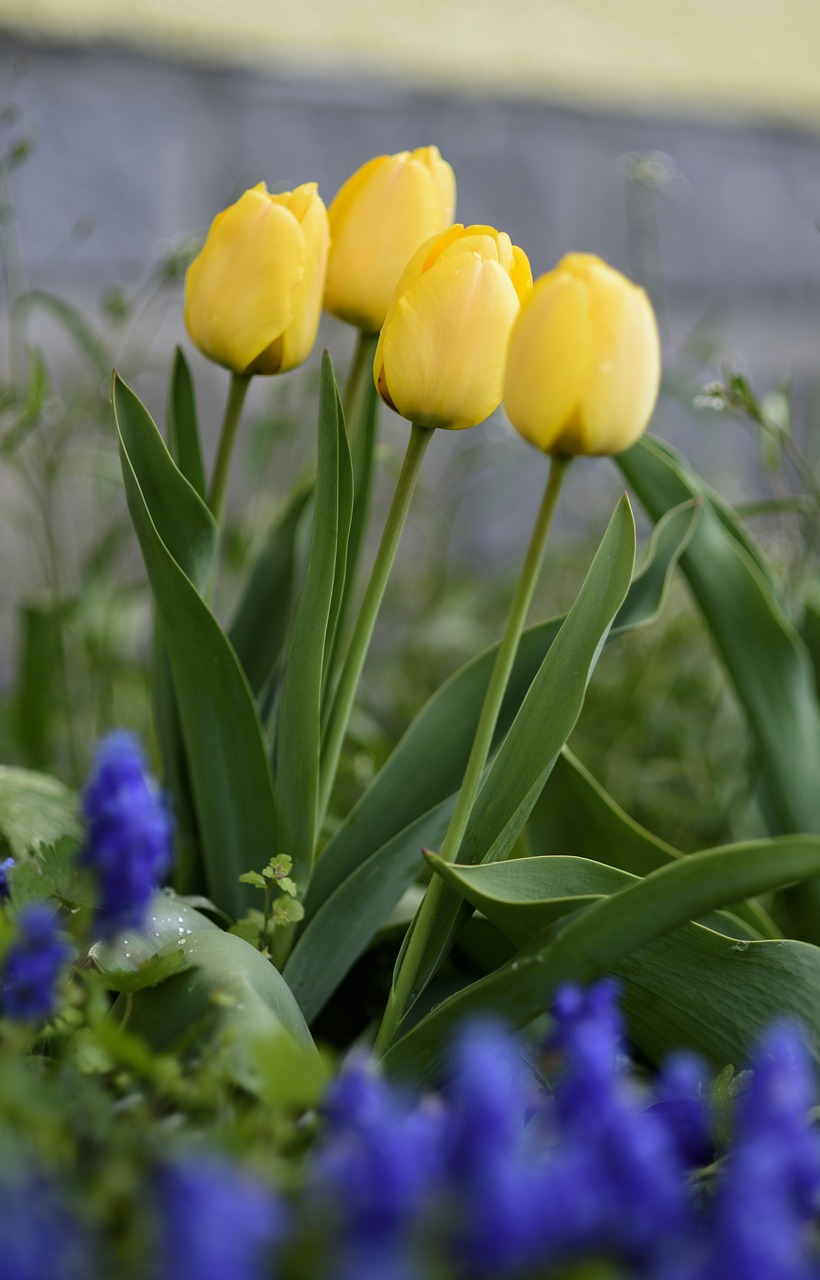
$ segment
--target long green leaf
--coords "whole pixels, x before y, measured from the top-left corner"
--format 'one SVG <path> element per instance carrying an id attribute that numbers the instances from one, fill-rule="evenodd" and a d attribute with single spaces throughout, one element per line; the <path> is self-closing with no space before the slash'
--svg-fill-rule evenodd
<path id="1" fill-rule="evenodd" d="M 155 730 L 165 784 L 173 794 L 176 823 L 176 855 L 174 871 L 175 884 L 183 892 L 199 891 L 205 887 L 190 776 L 171 671 L 160 628 L 156 625 L 152 657 L 151 686 Z M 170 380 L 167 413 L 167 432 L 169 452 L 182 473 L 200 497 L 204 500 L 206 488 L 199 433 L 194 387 L 189 368 L 181 348 L 177 347 Z M 206 571 L 212 571 L 215 542 L 209 541 L 211 559 Z"/>
<path id="2" fill-rule="evenodd" d="M 326 703 L 333 684 L 332 656 L 336 650 L 336 644 L 347 587 L 349 542 L 354 504 L 354 473 L 341 397 L 336 386 L 336 406 L 339 435 L 338 460 L 338 526 L 333 587 L 328 621 L 323 671 L 325 698 Z"/>
<path id="3" fill-rule="evenodd" d="M 262 732 L 250 689 L 227 639 L 198 591 L 210 576 L 215 530 L 209 511 L 175 465 L 147 411 L 119 378 L 114 379 L 114 405 L 128 507 L 137 533 L 156 605 L 172 671 L 206 864 L 209 894 L 223 910 L 234 916 L 253 898 L 249 886 L 238 884 L 238 876 L 248 868 L 262 868 L 275 851 L 276 816 L 271 775 Z"/>
<path id="4" fill-rule="evenodd" d="M 183 474 L 201 498 L 205 499 L 206 487 L 200 440 L 194 387 L 189 368 L 181 348 L 177 347 L 170 381 L 167 420 L 168 447 L 171 454 Z"/>
<path id="5" fill-rule="evenodd" d="M 305 906 L 309 916 L 365 859 L 430 808 L 455 792 L 461 783 L 498 645 L 493 646 L 461 668 L 434 694 L 411 725 L 378 776 L 328 844 L 315 869 Z M 652 621 L 663 606 L 670 574 L 696 528 L 698 510 L 691 501 L 658 524 L 643 568 L 633 583 L 609 636 L 613 637 Z M 496 730 L 496 745 L 509 729 L 525 695 L 564 619 L 560 616 L 524 631 Z"/>
<path id="6" fill-rule="evenodd" d="M 569 980 L 587 982 L 637 953 L 642 946 L 707 911 L 820 874 L 820 838 L 792 836 L 717 849 L 695 854 L 662 868 L 633 885 L 595 903 L 579 914 L 554 938 L 550 929 L 535 938 L 507 965 L 439 1005 L 392 1047 L 385 1060 L 390 1069 L 411 1074 L 418 1080 L 429 1079 L 441 1066 L 445 1045 L 457 1023 L 466 1017 L 495 1012 L 520 1027 L 545 1011 L 558 985 Z"/>
<path id="7" fill-rule="evenodd" d="M 650 438 L 632 447 L 617 459 L 623 473 L 652 517 L 660 518 L 669 505 L 687 496 L 702 496 L 704 509 L 695 534 L 681 562 L 758 742 L 771 801 L 780 831 L 820 832 L 820 717 L 811 662 L 804 644 L 787 617 L 775 593 L 760 554 L 736 517 L 671 449 Z"/>
<path id="8" fill-rule="evenodd" d="M 326 645 L 340 540 L 340 465 L 346 442 L 343 422 L 339 421 L 337 388 L 328 352 L 323 357 L 320 389 L 318 457 L 312 534 L 306 574 L 294 621 L 286 671 L 283 679 L 277 743 L 277 789 L 282 847 L 293 860 L 293 877 L 302 888 L 308 883 L 317 831 L 320 745 L 320 715 Z"/>

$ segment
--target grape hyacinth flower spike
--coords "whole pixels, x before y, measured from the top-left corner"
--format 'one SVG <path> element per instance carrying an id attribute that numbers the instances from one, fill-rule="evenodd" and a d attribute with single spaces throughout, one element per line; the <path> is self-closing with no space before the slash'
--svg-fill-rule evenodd
<path id="1" fill-rule="evenodd" d="M 92 871 L 97 881 L 99 893 L 96 924 L 102 934 L 109 938 L 125 927 L 138 927 L 142 924 L 152 893 L 171 867 L 172 820 L 165 801 L 149 771 L 142 749 L 134 736 L 124 731 L 114 731 L 99 743 L 92 772 L 83 795 L 83 813 L 87 826 L 87 839 L 79 861 Z"/>

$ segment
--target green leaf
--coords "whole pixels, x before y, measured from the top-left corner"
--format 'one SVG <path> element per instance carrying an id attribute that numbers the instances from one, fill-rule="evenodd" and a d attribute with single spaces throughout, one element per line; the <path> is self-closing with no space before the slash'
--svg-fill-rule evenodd
<path id="1" fill-rule="evenodd" d="M 576 915 L 555 938 L 550 928 L 538 935 L 505 966 L 442 1003 L 392 1047 L 385 1060 L 390 1069 L 411 1074 L 419 1081 L 431 1078 L 443 1062 L 443 1052 L 456 1024 L 466 1017 L 494 1012 L 520 1027 L 545 1012 L 558 985 L 568 980 L 587 982 L 638 953 L 641 947 L 695 917 L 735 901 L 820 875 L 820 838 L 794 836 L 727 847 L 690 855 L 601 900 Z"/>
<path id="2" fill-rule="evenodd" d="M 364 953 L 419 870 L 421 849 L 440 847 L 456 800 L 452 794 L 390 839 L 382 847 L 354 867 L 317 909 L 299 938 L 283 972 L 309 1022 L 313 1020 L 356 961 Z M 661 605 L 667 569 L 693 529 L 697 514 L 691 503 L 657 528 L 642 575 L 635 579 L 626 603 L 618 614 L 623 626 L 638 625 Z M 316 864 L 315 877 L 321 878 L 331 846 Z M 647 589 L 647 578 L 654 581 L 654 590 Z M 664 564 L 665 573 L 657 573 L 659 564 Z"/>
<path id="3" fill-rule="evenodd" d="M 270 528 L 256 556 L 241 593 L 229 631 L 231 642 L 255 695 L 259 694 L 280 659 L 290 625 L 292 600 L 296 581 L 295 540 L 300 521 L 313 490 L 312 481 L 295 492 L 281 517 Z"/>
<path id="4" fill-rule="evenodd" d="M 210 576 L 216 530 L 208 509 L 175 465 L 148 413 L 125 384 L 115 377 L 114 400 L 127 500 L 146 566 L 171 667 L 205 859 L 208 893 L 220 907 L 235 917 L 251 899 L 251 889 L 240 885 L 237 877 L 250 866 L 265 866 L 275 850 L 276 815 L 272 782 L 263 733 L 249 687 L 232 648 L 200 594 Z"/>
<path id="5" fill-rule="evenodd" d="M 151 686 L 155 729 L 165 782 L 174 796 L 177 827 L 175 882 L 181 891 L 193 891 L 204 887 L 191 782 L 171 672 L 161 634 L 156 628 L 154 639 Z M 199 434 L 194 388 L 187 362 L 181 348 L 177 347 L 170 383 L 167 416 L 168 447 L 174 461 L 201 499 L 205 500 L 206 486 Z M 204 553 L 211 557 L 208 571 L 212 571 L 215 542 Z"/>
<path id="6" fill-rule="evenodd" d="M 772 1022 L 786 1017 L 800 1023 L 807 1033 L 815 1061 L 820 1062 L 820 948 L 795 941 L 758 941 L 735 943 L 694 923 L 654 940 L 612 967 L 623 984 L 621 1003 L 627 1016 L 629 1037 L 651 1061 L 659 1063 L 673 1050 L 684 1046 L 704 1056 L 718 1068 L 728 1063 L 743 1066 L 756 1043 Z"/>
<path id="7" fill-rule="evenodd" d="M 642 441 L 616 459 L 649 514 L 658 519 L 669 506 L 685 496 L 702 495 L 704 507 L 695 535 L 681 562 L 756 737 L 779 831 L 820 832 L 820 718 L 811 663 L 806 648 L 781 606 L 761 555 L 735 516 L 670 448 L 652 439 Z"/>
<path id="8" fill-rule="evenodd" d="M 606 862 L 610 865 L 640 876 L 645 875 L 683 856 L 680 852 L 634 821 L 615 801 L 569 750 L 565 748 L 531 814 L 528 829 L 532 851 L 541 855 L 562 854 L 571 850 L 574 855 Z M 780 938 L 780 930 L 758 903 L 733 904 L 733 911 L 765 938 Z"/>
<path id="9" fill-rule="evenodd" d="M 366 950 L 408 887 L 423 867 L 422 850 L 426 844 L 439 845 L 443 839 L 455 804 L 455 796 L 451 796 L 396 835 L 355 869 L 324 902 L 302 932 L 282 972 L 309 1023 L 314 1019 L 355 963 Z"/>
<path id="10" fill-rule="evenodd" d="M 77 842 L 83 835 L 79 820 L 76 794 L 54 777 L 26 769 L 4 766 L 0 766 L 0 834 L 4 839 L 12 856 L 17 860 L 44 847 L 55 845 L 66 836 Z"/>
<path id="11" fill-rule="evenodd" d="M 206 495 L 206 483 L 200 443 L 194 386 L 186 359 L 181 348 L 177 346 L 170 383 L 167 419 L 168 445 L 171 454 L 180 470 L 200 497 L 204 499 Z"/>
<path id="12" fill-rule="evenodd" d="M 282 850 L 294 859 L 294 877 L 302 888 L 308 881 L 315 842 L 318 811 L 320 740 L 320 713 L 326 641 L 334 589 L 335 568 L 338 562 L 340 541 L 348 532 L 340 528 L 340 472 L 346 469 L 340 462 L 345 427 L 339 423 L 337 391 L 330 357 L 326 352 L 323 358 L 320 389 L 318 458 L 312 534 L 305 580 L 295 616 L 281 696 L 277 745 L 277 789 Z"/>
<path id="13" fill-rule="evenodd" d="M 310 917 L 363 860 L 430 809 L 452 795 L 460 787 L 498 645 L 494 645 L 461 668 L 431 698 L 409 728 L 382 770 L 330 841 L 315 868 L 305 905 Z M 658 524 L 641 571 L 632 584 L 610 634 L 611 638 L 652 621 L 663 605 L 669 578 L 678 558 L 692 536 L 698 517 L 697 507 L 691 501 Z M 524 631 L 497 725 L 495 744 L 506 734 L 524 697 L 564 619 L 554 618 Z"/>
<path id="14" fill-rule="evenodd" d="M 562 856 L 521 858 L 505 862 L 468 867 L 449 864 L 434 855 L 427 854 L 428 861 L 435 871 L 475 908 L 500 928 L 505 935 L 519 947 L 525 946 L 533 937 L 564 916 L 635 883 L 639 878 L 601 862 L 584 857 Z M 701 918 L 701 923 L 726 936 L 743 939 L 759 938 L 758 932 L 727 912 L 714 911 Z"/>
<path id="15" fill-rule="evenodd" d="M 181 949 L 187 971 L 168 978 L 155 988 L 138 991 L 131 996 L 127 1031 L 147 1041 L 156 1052 L 181 1051 L 190 1045 L 198 1057 L 221 1046 L 227 1054 L 234 1079 L 252 1089 L 257 1078 L 254 1045 L 260 1038 L 280 1031 L 315 1053 L 309 1031 L 291 993 L 278 971 L 252 946 L 235 936 L 217 930 L 196 932 L 162 949 L 159 956 Z M 125 1018 L 126 1006 L 121 995 L 112 1009 L 112 1017 Z"/>

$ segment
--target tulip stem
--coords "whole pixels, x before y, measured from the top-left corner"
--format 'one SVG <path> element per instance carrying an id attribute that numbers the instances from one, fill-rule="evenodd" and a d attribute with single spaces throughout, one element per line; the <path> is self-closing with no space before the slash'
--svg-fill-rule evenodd
<path id="1" fill-rule="evenodd" d="M 332 707 L 324 740 L 318 830 L 322 826 L 334 784 L 340 757 L 358 685 L 378 613 L 425 452 L 433 434 L 432 430 L 414 423 L 393 498 L 350 641 Z"/>
<path id="2" fill-rule="evenodd" d="M 547 482 L 488 685 L 460 791 L 439 855 L 444 861 L 456 861 L 480 787 L 523 628 L 537 582 L 546 544 L 570 458 L 553 456 L 551 460 Z M 432 974 L 420 981 L 420 973 L 431 933 L 441 924 L 448 888 L 441 878 L 434 875 L 408 933 L 376 1044 L 376 1051 L 383 1054 L 394 1039 L 402 1018 Z"/>
<path id="3" fill-rule="evenodd" d="M 208 503 L 217 525 L 221 523 L 233 448 L 240 418 L 251 375 L 234 373 L 232 379 L 224 416 L 209 494 Z"/>

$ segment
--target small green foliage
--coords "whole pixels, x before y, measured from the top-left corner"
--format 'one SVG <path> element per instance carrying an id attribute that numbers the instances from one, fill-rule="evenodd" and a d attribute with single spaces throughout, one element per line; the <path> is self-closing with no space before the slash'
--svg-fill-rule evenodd
<path id="1" fill-rule="evenodd" d="M 251 908 L 231 927 L 230 932 L 250 943 L 268 957 L 272 955 L 273 938 L 276 928 L 284 929 L 301 921 L 305 914 L 303 905 L 297 898 L 298 887 L 289 874 L 293 865 L 291 856 L 281 855 L 271 859 L 261 872 L 250 870 L 239 877 L 240 881 L 262 890 L 265 895 L 263 910 Z"/>
<path id="2" fill-rule="evenodd" d="M 239 876 L 239 882 L 249 884 L 262 889 L 266 889 L 266 882 L 263 876 L 259 873 L 255 871 L 249 871 Z"/>

